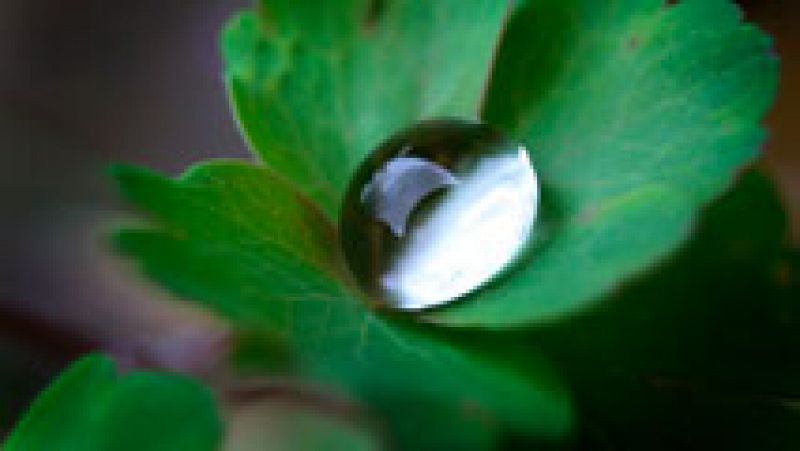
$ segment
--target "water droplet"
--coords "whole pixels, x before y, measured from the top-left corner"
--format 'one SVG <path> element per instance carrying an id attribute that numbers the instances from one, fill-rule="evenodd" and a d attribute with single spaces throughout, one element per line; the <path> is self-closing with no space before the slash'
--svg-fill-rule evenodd
<path id="1" fill-rule="evenodd" d="M 537 213 L 539 198 L 538 181 L 526 149 L 485 124 L 451 119 L 422 122 L 397 134 L 379 146 L 357 170 L 344 201 L 341 222 L 341 238 L 345 257 L 359 283 L 369 294 L 398 309 L 418 310 L 444 304 L 462 297 L 489 282 L 515 262 L 528 247 Z"/>

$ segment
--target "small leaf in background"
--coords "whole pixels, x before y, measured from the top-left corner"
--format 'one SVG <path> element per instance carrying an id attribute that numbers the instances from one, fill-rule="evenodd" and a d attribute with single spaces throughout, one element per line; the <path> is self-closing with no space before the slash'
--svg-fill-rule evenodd
<path id="1" fill-rule="evenodd" d="M 3 446 L 3 451 L 48 450 L 71 451 L 173 451 L 177 450 L 196 451 L 215 451 L 221 440 L 221 427 L 215 411 L 215 403 L 210 393 L 199 384 L 179 376 L 147 372 L 133 372 L 119 377 L 111 360 L 101 356 L 91 355 L 80 360 L 67 369 L 55 382 L 40 395 Z"/>
<path id="2" fill-rule="evenodd" d="M 467 423 L 477 432 L 483 427 L 489 437 L 497 428 L 510 428 L 531 435 L 557 439 L 568 432 L 572 421 L 571 400 L 546 363 L 531 349 L 525 373 L 437 337 L 406 321 L 382 317 L 344 285 L 330 254 L 337 244 L 333 239 L 327 244 L 316 242 L 332 227 L 310 203 L 297 203 L 297 194 L 267 169 L 244 163 L 218 162 L 198 166 L 176 182 L 143 170 L 119 168 L 116 175 L 127 198 L 154 214 L 153 228 L 123 231 L 116 237 L 119 250 L 141 263 L 146 272 L 179 295 L 204 303 L 233 322 L 242 331 L 256 330 L 286 347 L 292 373 L 345 391 L 387 423 L 393 440 L 413 441 L 415 446 L 432 446 L 448 442 L 440 434 L 453 434 L 459 429 L 448 425 Z M 319 247 L 303 248 L 292 243 L 302 238 Z M 419 430 L 419 434 L 396 434 L 400 431 Z"/>
<path id="3" fill-rule="evenodd" d="M 255 153 L 268 165 L 296 184 L 299 190 L 310 195 L 331 218 L 336 218 L 340 200 L 353 170 L 371 149 L 390 134 L 419 119 L 443 116 L 477 117 L 480 101 L 496 41 L 508 8 L 508 2 L 492 0 L 442 0 L 434 2 L 364 0 L 302 1 L 276 0 L 264 2 L 258 12 L 245 12 L 231 21 L 223 34 L 222 47 L 225 63 L 225 76 L 236 116 Z"/>
<path id="4" fill-rule="evenodd" d="M 622 280 L 661 259 L 689 235 L 697 210 L 727 188 L 735 171 L 754 159 L 765 134 L 758 124 L 776 94 L 777 63 L 768 38 L 751 25 L 741 23 L 741 12 L 728 0 L 686 0 L 671 4 L 662 0 L 626 0 L 608 3 L 591 0 L 531 0 L 509 21 L 495 65 L 483 118 L 527 143 L 543 187 L 542 203 L 550 203 L 555 228 L 524 268 L 470 300 L 431 314 L 430 319 L 450 324 L 504 327 L 546 321 L 582 309 L 616 287 Z"/>

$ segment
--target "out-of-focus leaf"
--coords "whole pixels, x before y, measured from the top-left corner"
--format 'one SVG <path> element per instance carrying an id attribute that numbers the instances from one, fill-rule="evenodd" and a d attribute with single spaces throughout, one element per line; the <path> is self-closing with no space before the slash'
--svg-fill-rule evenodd
<path id="1" fill-rule="evenodd" d="M 220 442 L 221 427 L 215 411 L 214 401 L 208 391 L 198 384 L 182 377 L 148 372 L 135 372 L 119 377 L 112 362 L 104 357 L 92 355 L 79 360 L 68 369 L 48 388 L 37 399 L 3 446 L 4 451 L 37 451 L 48 450 L 71 451 L 173 451 L 177 450 L 196 451 L 215 451 Z"/>
<path id="2" fill-rule="evenodd" d="M 574 319 L 570 323 L 534 333 L 527 337 L 558 363 L 575 389 L 578 410 L 582 412 L 582 449 L 641 449 L 656 450 L 695 449 L 758 450 L 791 450 L 800 447 L 800 412 L 791 407 L 800 397 L 800 363 L 796 357 L 800 344 L 800 256 L 784 249 L 785 218 L 768 182 L 757 174 L 748 174 L 731 193 L 705 213 L 696 237 L 660 271 L 634 281 L 598 311 Z"/>

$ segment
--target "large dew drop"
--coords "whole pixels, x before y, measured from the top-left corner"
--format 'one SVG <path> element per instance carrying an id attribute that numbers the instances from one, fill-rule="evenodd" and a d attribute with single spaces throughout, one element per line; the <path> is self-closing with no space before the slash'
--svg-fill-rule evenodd
<path id="1" fill-rule="evenodd" d="M 456 120 L 437 120 L 420 123 L 397 134 L 378 147 L 358 169 L 351 183 L 342 208 L 341 237 L 345 257 L 359 283 L 369 294 L 398 309 L 418 310 L 444 304 L 462 297 L 489 282 L 521 256 L 530 241 L 538 207 L 539 190 L 537 178 L 525 147 L 503 136 L 485 124 Z"/>

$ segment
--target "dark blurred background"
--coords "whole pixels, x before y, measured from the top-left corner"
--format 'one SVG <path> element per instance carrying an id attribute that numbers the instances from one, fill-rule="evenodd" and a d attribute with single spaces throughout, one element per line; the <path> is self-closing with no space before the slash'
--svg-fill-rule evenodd
<path id="1" fill-rule="evenodd" d="M 103 250 L 102 233 L 124 212 L 103 170 L 111 162 L 131 162 L 175 173 L 196 160 L 211 157 L 249 157 L 228 110 L 217 49 L 217 34 L 226 17 L 249 2 L 242 0 L 142 0 L 134 2 L 99 0 L 0 0 L 0 249 L 0 392 L 0 436 L 8 429 L 33 396 L 65 363 L 86 350 L 102 349 L 114 354 L 124 365 L 164 368 L 188 372 L 202 377 L 217 372 L 229 347 L 225 325 L 185 305 L 163 302 L 164 295 L 117 268 L 119 264 Z M 800 1 L 753 0 L 741 2 L 748 16 L 773 35 L 783 64 L 779 99 L 768 120 L 771 133 L 762 164 L 775 179 L 793 219 L 793 243 L 800 243 L 800 153 L 796 149 L 800 134 Z"/>

